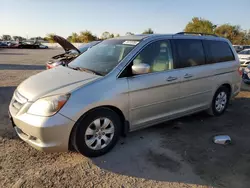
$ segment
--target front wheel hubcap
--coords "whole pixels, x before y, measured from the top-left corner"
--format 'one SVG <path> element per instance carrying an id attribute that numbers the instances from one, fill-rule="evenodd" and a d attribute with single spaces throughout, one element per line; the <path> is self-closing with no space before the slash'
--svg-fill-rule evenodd
<path id="1" fill-rule="evenodd" d="M 110 119 L 106 118 L 99 118 L 90 123 L 86 130 L 85 135 L 85 142 L 87 146 L 91 149 L 95 150 L 99 150 L 104 148 L 110 143 L 113 138 L 115 130 L 113 123 Z"/>
<path id="2" fill-rule="evenodd" d="M 226 92 L 223 91 L 219 93 L 216 98 L 215 103 L 215 109 L 219 112 L 223 111 L 225 109 L 227 101 L 227 96 Z"/>

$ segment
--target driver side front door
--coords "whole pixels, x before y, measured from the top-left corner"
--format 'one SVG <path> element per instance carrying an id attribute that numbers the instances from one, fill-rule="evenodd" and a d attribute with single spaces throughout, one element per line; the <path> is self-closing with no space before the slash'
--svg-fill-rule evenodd
<path id="1" fill-rule="evenodd" d="M 175 66 L 172 56 L 171 44 L 169 40 L 160 40 L 147 45 L 136 57 L 132 63 L 146 63 L 150 65 L 151 69 L 149 73 L 138 75 L 133 75 L 127 78 L 129 87 L 129 109 L 131 129 L 132 130 L 158 123 L 163 121 L 175 115 L 179 110 L 178 100 L 180 96 L 180 82 L 181 78 L 178 70 L 174 68 Z"/>

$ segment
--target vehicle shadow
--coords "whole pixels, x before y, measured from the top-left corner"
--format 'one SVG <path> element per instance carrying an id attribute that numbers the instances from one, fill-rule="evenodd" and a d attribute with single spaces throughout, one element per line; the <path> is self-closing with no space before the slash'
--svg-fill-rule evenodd
<path id="1" fill-rule="evenodd" d="M 5 138 L 11 139 L 16 138 L 18 138 L 10 122 L 8 112 L 8 107 L 14 91 L 15 91 L 16 87 L 17 86 L 11 86 L 9 87 L 0 87 L 0 119 L 2 120 L 0 126 L 0 137 Z"/>
<path id="2" fill-rule="evenodd" d="M 250 92 L 243 92 L 233 103 L 225 113 L 225 114 L 219 117 L 210 117 L 204 113 L 200 113 L 157 125 L 140 131 L 130 133 L 126 138 L 121 140 L 118 145 L 110 152 L 103 156 L 92 159 L 97 166 L 105 170 L 124 175 L 142 178 L 149 180 L 154 180 L 168 182 L 175 182 L 202 185 L 224 187 L 245 187 L 250 184 L 249 173 L 250 165 L 249 161 L 250 151 L 249 147 L 250 137 L 249 117 L 250 117 Z M 213 136 L 227 133 L 232 139 L 232 144 L 227 146 L 214 144 L 212 140 Z"/>
<path id="3" fill-rule="evenodd" d="M 30 65 L 14 64 L 0 64 L 0 70 L 45 70 L 46 66 L 45 68 L 45 65 Z"/>

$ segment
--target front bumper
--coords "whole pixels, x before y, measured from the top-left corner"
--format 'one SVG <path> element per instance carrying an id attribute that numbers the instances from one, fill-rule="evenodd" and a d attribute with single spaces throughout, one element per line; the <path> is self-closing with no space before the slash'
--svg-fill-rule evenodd
<path id="1" fill-rule="evenodd" d="M 58 113 L 53 116 L 49 117 L 45 117 L 37 116 L 25 113 L 21 114 L 16 113 L 14 107 L 10 103 L 9 110 L 9 114 L 12 121 L 15 129 L 19 137 L 33 147 L 39 150 L 49 152 L 57 152 L 68 151 L 70 134 L 75 122 L 62 115 Z"/>

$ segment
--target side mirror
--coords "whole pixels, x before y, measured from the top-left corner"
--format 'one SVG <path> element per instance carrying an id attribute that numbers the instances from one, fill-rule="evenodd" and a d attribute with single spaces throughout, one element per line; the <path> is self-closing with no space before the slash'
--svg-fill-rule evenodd
<path id="1" fill-rule="evenodd" d="M 148 64 L 142 63 L 138 63 L 140 64 L 136 64 L 132 66 L 132 73 L 137 75 L 141 74 L 145 74 L 150 72 L 150 66 Z"/>

